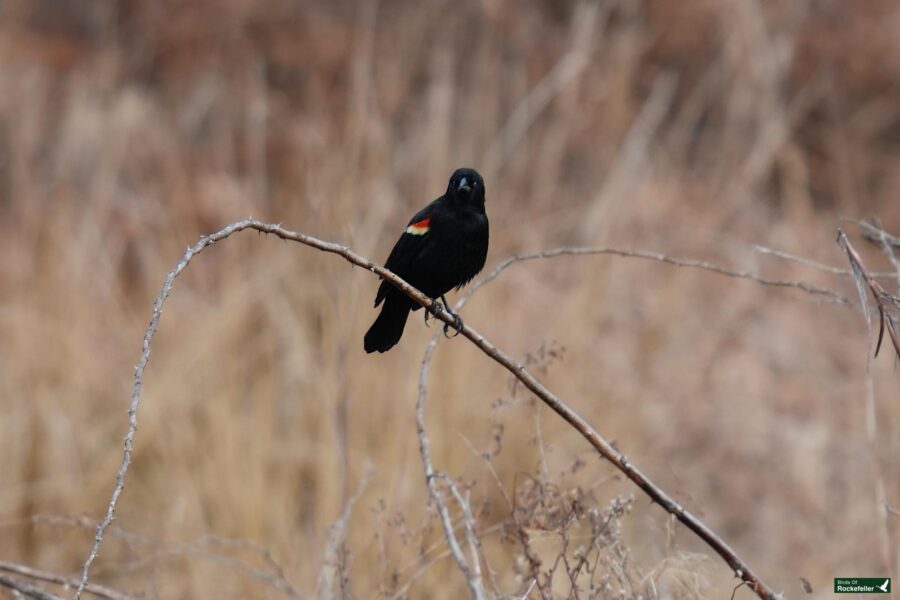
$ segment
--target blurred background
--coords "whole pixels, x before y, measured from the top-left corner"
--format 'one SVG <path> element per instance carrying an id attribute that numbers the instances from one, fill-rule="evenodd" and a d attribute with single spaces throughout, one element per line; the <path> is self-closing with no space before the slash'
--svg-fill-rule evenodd
<path id="1" fill-rule="evenodd" d="M 890 272 L 892 264 L 845 219 L 879 218 L 888 232 L 900 233 L 900 4 L 893 0 L 477 1 L 3 0 L 0 11 L 0 559 L 68 575 L 79 571 L 121 462 L 134 364 L 164 275 L 198 237 L 248 215 L 337 242 L 382 262 L 412 213 L 442 192 L 453 169 L 467 164 L 485 175 L 491 231 L 489 267 L 511 254 L 577 244 L 655 251 L 776 278 L 805 280 L 859 302 L 852 278 L 760 250 L 759 245 L 844 269 L 848 264 L 834 237 L 844 227 L 872 270 Z M 179 279 L 164 311 L 145 381 L 133 462 L 115 521 L 93 570 L 94 580 L 146 598 L 456 598 L 468 591 L 449 555 L 424 482 L 414 423 L 418 370 L 430 333 L 415 314 L 400 345 L 386 355 L 363 354 L 377 280 L 336 257 L 247 231 L 203 252 Z M 789 596 L 831 597 L 833 576 L 897 576 L 899 519 L 885 504 L 900 508 L 900 411 L 896 362 L 887 348 L 873 362 L 862 313 L 802 292 L 629 257 L 563 257 L 513 266 L 472 298 L 462 316 L 489 339 L 531 365 L 545 382 L 661 485 L 726 539 L 766 582 Z M 577 578 L 578 597 L 729 598 L 736 579 L 720 559 L 588 448 L 587 444 L 462 338 L 439 344 L 431 370 L 427 412 L 435 468 L 451 475 L 470 500 L 481 539 L 486 586 L 500 598 L 522 598 L 532 578 L 520 529 L 547 570 L 564 551 L 572 561 L 589 552 L 595 568 Z M 559 574 L 551 593 L 567 598 L 571 582 Z M 346 507 L 344 536 L 331 528 Z"/>

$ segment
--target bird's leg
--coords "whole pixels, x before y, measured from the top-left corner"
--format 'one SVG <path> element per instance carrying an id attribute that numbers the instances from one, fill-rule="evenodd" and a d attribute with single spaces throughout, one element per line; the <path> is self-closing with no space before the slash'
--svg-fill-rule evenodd
<path id="1" fill-rule="evenodd" d="M 453 319 L 453 326 L 456 330 L 456 333 L 452 336 L 448 335 L 450 324 L 445 323 L 443 330 L 444 335 L 449 339 L 456 336 L 462 331 L 463 323 L 461 317 L 456 313 L 452 311 L 444 295 L 440 296 L 444 304 L 445 309 Z"/>
<path id="2" fill-rule="evenodd" d="M 435 318 L 438 318 L 438 316 L 444 309 L 441 304 L 437 299 L 429 297 L 432 303 L 429 307 L 425 309 L 423 317 L 426 327 L 429 327 L 429 315 L 434 315 Z M 446 300 L 445 303 L 446 306 Z"/>

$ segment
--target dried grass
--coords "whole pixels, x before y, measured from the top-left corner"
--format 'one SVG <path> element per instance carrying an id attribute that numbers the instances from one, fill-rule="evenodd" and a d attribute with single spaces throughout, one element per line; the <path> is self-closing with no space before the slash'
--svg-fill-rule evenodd
<path id="1" fill-rule="evenodd" d="M 887 232 L 900 233 L 896 3 L 612 1 L 595 14 L 574 2 L 323 2 L 57 3 L 8 0 L 0 5 L 0 530 L 0 558 L 65 575 L 76 573 L 91 537 L 90 528 L 35 521 L 33 515 L 100 518 L 118 464 L 132 369 L 160 279 L 189 243 L 227 222 L 253 215 L 342 242 L 375 257 L 385 256 L 405 216 L 441 190 L 452 167 L 467 163 L 484 169 L 492 228 L 491 265 L 511 254 L 573 244 L 612 245 L 670 253 L 854 293 L 852 279 L 754 251 L 757 244 L 845 268 L 844 256 L 833 241 L 838 219 L 879 216 Z M 348 597 L 456 598 L 466 589 L 449 556 L 420 474 L 414 423 L 417 367 L 428 331 L 413 320 L 401 345 L 384 357 L 366 357 L 360 348 L 376 283 L 343 263 L 247 235 L 200 256 L 168 304 L 148 371 L 135 459 L 113 535 L 97 562 L 97 583 L 157 598 L 285 597 L 284 579 L 303 597 L 316 592 L 332 527 L 371 463 L 374 471 L 350 515 L 334 587 Z M 872 363 L 875 451 L 867 425 L 865 327 L 858 313 L 786 290 L 614 257 L 580 257 L 513 268 L 473 298 L 463 317 L 518 355 L 565 348 L 544 375 L 548 384 L 739 550 L 777 588 L 800 597 L 803 576 L 823 598 L 836 574 L 898 575 L 898 518 L 876 505 L 875 473 L 897 473 L 900 451 L 895 366 L 884 355 Z M 463 342 L 443 344 L 432 365 L 428 426 L 434 462 L 468 493 L 497 588 L 509 597 L 528 588 L 520 543 L 507 539 L 510 505 L 527 491 L 542 509 L 520 515 L 531 522 L 573 494 L 583 502 L 570 529 L 579 537 L 633 491 L 547 411 L 535 405 Z M 609 597 L 727 598 L 735 584 L 725 566 L 639 496 L 592 556 L 602 556 Z M 532 535 L 543 558 L 555 555 L 564 529 L 555 521 Z M 545 79 L 569 55 L 588 60 L 572 76 Z M 890 271 L 891 263 L 875 247 L 864 257 L 873 270 Z M 887 476 L 883 496 L 900 507 L 898 481 Z M 551 496 L 521 487 L 529 480 L 555 485 Z M 651 98 L 659 121 L 641 128 Z M 256 544 L 208 544 L 209 535 Z M 547 80 L 533 110 L 522 103 Z M 888 556 L 878 540 L 888 528 Z"/>

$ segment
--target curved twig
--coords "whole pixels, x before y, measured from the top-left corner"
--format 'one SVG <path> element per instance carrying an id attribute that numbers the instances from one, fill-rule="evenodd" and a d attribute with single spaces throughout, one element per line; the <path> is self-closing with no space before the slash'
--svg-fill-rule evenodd
<path id="1" fill-rule="evenodd" d="M 425 308 L 432 308 L 433 301 L 392 272 L 338 243 L 328 242 L 269 223 L 246 219 L 229 225 L 217 232 L 203 237 L 186 251 L 179 262 L 168 274 L 154 305 L 152 318 L 144 337 L 141 355 L 136 369 L 129 410 L 129 426 L 125 437 L 123 457 L 105 516 L 97 528 L 89 554 L 83 565 L 81 580 L 73 598 L 78 600 L 88 582 L 90 566 L 96 557 L 105 532 L 113 520 L 118 499 L 124 487 L 125 476 L 131 462 L 133 441 L 137 426 L 137 412 L 140 403 L 143 372 L 149 359 L 151 342 L 157 328 L 163 305 L 177 276 L 182 272 L 193 257 L 209 246 L 245 229 L 253 229 L 341 256 L 352 264 L 362 267 L 388 281 Z M 676 517 L 724 559 L 737 575 L 761 598 L 772 600 L 778 597 L 722 539 L 691 513 L 686 510 L 646 476 L 583 419 L 532 375 L 524 366 L 495 346 L 471 326 L 464 324 L 461 333 L 488 356 L 506 368 L 530 390 L 573 427 L 604 457 L 612 463 L 656 502 Z M 631 253 L 600 248 L 604 253 L 649 258 L 677 265 L 704 268 L 732 276 L 745 277 L 750 275 L 729 271 L 694 261 L 675 261 L 664 256 L 651 253 Z M 756 280 L 769 285 L 787 285 L 837 300 L 838 296 L 800 282 L 775 283 L 771 280 Z M 440 311 L 437 318 L 452 326 L 454 320 L 444 311 Z M 845 299 L 838 303 L 846 304 Z"/>
<path id="2" fill-rule="evenodd" d="M 816 286 L 801 280 L 786 280 L 763 277 L 748 271 L 739 271 L 726 268 L 702 260 L 674 258 L 662 253 L 654 252 L 626 250 L 606 247 L 563 247 L 542 252 L 514 255 L 499 263 L 491 272 L 471 285 L 465 296 L 470 297 L 478 288 L 490 282 L 513 263 L 569 255 L 573 256 L 594 255 L 608 255 L 656 261 L 678 267 L 699 269 L 733 278 L 746 279 L 768 286 L 796 288 L 829 302 L 850 307 L 851 303 L 847 298 L 832 290 Z"/>

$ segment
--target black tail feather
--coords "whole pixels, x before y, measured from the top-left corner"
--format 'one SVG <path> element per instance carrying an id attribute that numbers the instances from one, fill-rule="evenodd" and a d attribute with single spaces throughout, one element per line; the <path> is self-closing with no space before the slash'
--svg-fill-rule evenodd
<path id="1" fill-rule="evenodd" d="M 364 336 L 364 347 L 367 354 L 376 351 L 383 353 L 387 351 L 399 341 L 403 333 L 410 309 L 410 302 L 403 298 L 398 298 L 390 294 L 385 300 L 380 314 Z"/>

